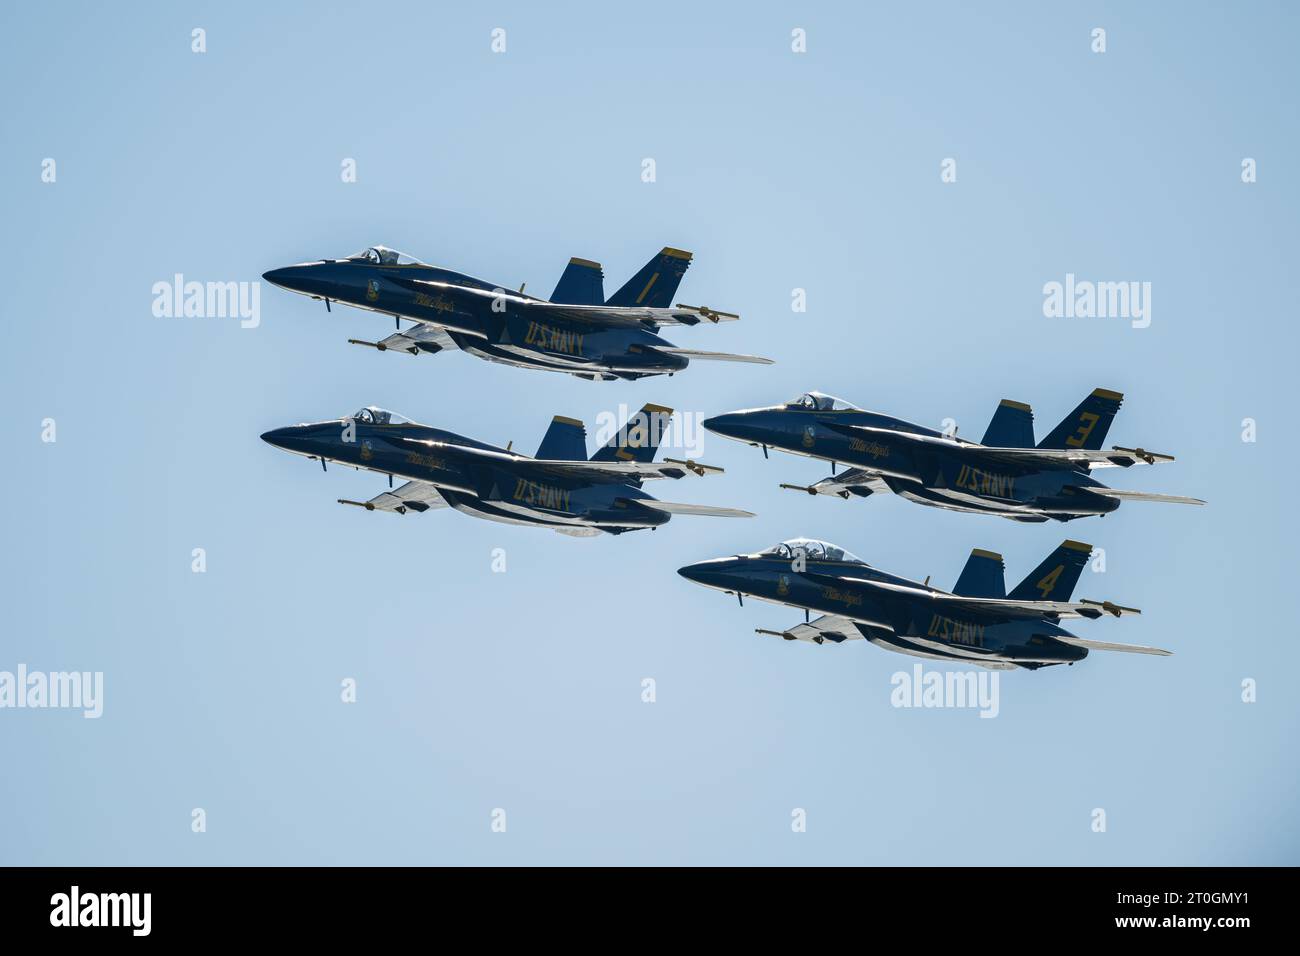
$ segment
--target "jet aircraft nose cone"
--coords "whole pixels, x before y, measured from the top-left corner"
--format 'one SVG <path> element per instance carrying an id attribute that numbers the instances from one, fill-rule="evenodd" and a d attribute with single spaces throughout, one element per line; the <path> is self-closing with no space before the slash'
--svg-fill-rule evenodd
<path id="1" fill-rule="evenodd" d="M 716 558 L 698 562 L 684 566 L 678 569 L 678 574 L 690 581 L 710 587 L 720 587 L 727 586 L 732 579 L 729 573 L 736 569 L 736 558 Z"/>
<path id="2" fill-rule="evenodd" d="M 277 428 L 265 432 L 260 436 L 262 440 L 273 446 L 283 448 L 287 447 L 290 438 L 294 431 L 292 428 Z"/>
<path id="3" fill-rule="evenodd" d="M 704 420 L 703 425 L 707 430 L 724 437 L 747 441 L 753 441 L 758 440 L 759 424 L 752 415 L 741 412 L 732 412 L 718 415 Z"/>
<path id="4" fill-rule="evenodd" d="M 293 291 L 311 291 L 306 288 L 316 277 L 310 265 L 294 265 L 271 270 L 263 273 L 263 279 L 277 286 Z"/>
<path id="5" fill-rule="evenodd" d="M 708 430 L 718 434 L 727 435 L 730 429 L 734 428 L 737 423 L 738 416 L 733 413 L 727 413 L 708 418 L 703 421 L 703 426 Z"/>
<path id="6" fill-rule="evenodd" d="M 677 573 L 688 580 L 699 583 L 701 578 L 701 564 L 691 564 L 679 568 Z"/>
<path id="7" fill-rule="evenodd" d="M 272 284 L 287 290 L 315 296 L 331 294 L 329 282 L 330 276 L 322 263 L 304 263 L 270 270 L 262 274 L 263 279 Z"/>

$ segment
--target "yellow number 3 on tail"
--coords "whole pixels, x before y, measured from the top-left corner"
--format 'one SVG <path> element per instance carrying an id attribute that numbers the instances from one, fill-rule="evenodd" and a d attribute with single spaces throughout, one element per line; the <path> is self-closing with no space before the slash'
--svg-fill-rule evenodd
<path id="1" fill-rule="evenodd" d="M 1076 434 L 1068 438 L 1066 442 L 1068 446 L 1078 448 L 1083 446 L 1091 432 L 1099 420 L 1099 416 L 1091 412 L 1083 412 L 1080 416 L 1080 425 Z"/>

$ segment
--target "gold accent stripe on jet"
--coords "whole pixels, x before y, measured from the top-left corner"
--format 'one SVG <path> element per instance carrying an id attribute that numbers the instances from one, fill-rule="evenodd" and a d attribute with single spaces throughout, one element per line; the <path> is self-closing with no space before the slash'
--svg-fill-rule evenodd
<path id="1" fill-rule="evenodd" d="M 1122 401 L 1124 394 L 1114 391 L 1102 388 L 1098 388 L 1093 391 L 1092 396 L 1115 401 Z"/>
<path id="2" fill-rule="evenodd" d="M 580 427 L 585 427 L 583 421 L 559 415 L 555 415 L 552 421 Z"/>
<path id="3" fill-rule="evenodd" d="M 648 293 L 659 277 L 659 273 L 655 272 L 652 276 L 636 300 L 636 304 L 640 305 Z"/>
<path id="4" fill-rule="evenodd" d="M 1093 547 L 1089 544 L 1071 540 L 1063 542 L 1062 547 L 1091 554 Z"/>
<path id="5" fill-rule="evenodd" d="M 693 255 L 691 252 L 669 247 L 665 247 L 661 252 L 661 255 L 665 255 L 670 257 L 684 259 L 689 261 Z"/>
<path id="6" fill-rule="evenodd" d="M 570 260 L 570 264 L 577 265 L 589 268 L 600 269 L 602 268 L 601 264 L 597 262 L 576 257 L 572 257 Z"/>
<path id="7" fill-rule="evenodd" d="M 643 411 L 655 413 L 659 413 L 672 414 L 674 410 L 664 406 L 648 403 L 644 406 Z"/>
<path id="8" fill-rule="evenodd" d="M 1001 554 L 977 548 L 972 550 L 971 555 L 1002 562 L 1003 558 Z"/>
<path id="9" fill-rule="evenodd" d="M 999 405 L 1013 408 L 1030 413 L 1032 410 L 1030 405 L 1009 399 L 1002 399 Z"/>

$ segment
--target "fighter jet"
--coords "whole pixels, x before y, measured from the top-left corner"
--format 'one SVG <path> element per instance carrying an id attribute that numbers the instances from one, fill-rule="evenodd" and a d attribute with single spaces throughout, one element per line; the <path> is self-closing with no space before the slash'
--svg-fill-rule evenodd
<path id="1" fill-rule="evenodd" d="M 1034 445 L 1033 414 L 1028 404 L 1003 399 L 979 444 L 880 413 L 864 410 L 832 396 L 812 391 L 786 404 L 727 413 L 705 420 L 704 426 L 715 433 L 761 447 L 766 458 L 769 447 L 832 462 L 832 475 L 809 486 L 782 483 L 783 488 L 850 499 L 888 491 L 915 502 L 956 511 L 996 515 L 1022 522 L 1064 521 L 1112 512 L 1126 499 L 1202 505 L 1206 502 L 1188 497 L 1108 488 L 1089 475 L 1092 469 L 1172 461 L 1174 457 L 1139 448 L 1101 447 L 1122 399 L 1121 393 L 1097 388 L 1038 444 Z M 836 475 L 837 463 L 853 466 Z"/>
<path id="2" fill-rule="evenodd" d="M 769 364 L 771 360 L 761 357 L 679 348 L 657 334 L 663 326 L 688 326 L 738 320 L 738 315 L 701 306 L 671 304 L 693 254 L 666 247 L 613 295 L 604 299 L 602 266 L 586 259 L 571 259 L 549 301 L 487 281 L 433 265 L 379 245 L 355 255 L 300 264 L 269 271 L 262 276 L 272 284 L 324 301 L 328 310 L 332 301 L 394 316 L 398 331 L 377 342 L 349 338 L 349 343 L 414 355 L 458 349 L 486 360 L 521 367 L 563 372 L 591 380 L 633 379 L 681 371 L 694 359 Z M 417 323 L 402 329 L 402 317 Z"/>
<path id="3" fill-rule="evenodd" d="M 861 639 L 899 653 L 1002 670 L 1030 669 L 1082 660 L 1093 649 L 1168 656 L 1170 651 L 1144 646 L 1100 642 L 1077 637 L 1060 626 L 1060 620 L 1141 613 L 1107 601 L 1069 600 L 1092 550 L 1090 545 L 1067 540 L 1008 594 L 1005 589 L 1003 560 L 997 553 L 974 549 L 951 593 L 920 583 L 877 570 L 844 549 L 823 541 L 798 537 L 758 553 L 703 561 L 679 569 L 680 576 L 743 599 L 744 595 L 805 610 L 805 623 L 781 631 L 757 628 L 757 633 L 822 645 Z M 811 610 L 823 615 L 809 621 Z"/>
<path id="4" fill-rule="evenodd" d="M 580 538 L 662 526 L 675 514 L 752 518 L 752 513 L 737 509 L 658 501 L 640 489 L 644 480 L 722 473 L 722 469 L 689 459 L 655 462 L 656 450 L 673 410 L 648 404 L 587 460 L 584 423 L 556 415 L 533 457 L 478 441 L 445 430 L 413 422 L 389 411 L 371 405 L 341 419 L 275 429 L 262 434 L 262 439 L 279 448 L 320 461 L 324 470 L 330 461 L 388 475 L 390 489 L 364 502 L 338 498 L 340 504 L 405 515 L 449 507 L 464 513 L 503 523 L 538 526 Z M 407 480 L 393 490 L 394 475 Z"/>

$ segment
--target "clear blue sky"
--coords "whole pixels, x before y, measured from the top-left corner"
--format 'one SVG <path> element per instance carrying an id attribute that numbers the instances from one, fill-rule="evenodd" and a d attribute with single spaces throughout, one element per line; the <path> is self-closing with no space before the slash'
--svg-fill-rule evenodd
<path id="1" fill-rule="evenodd" d="M 1286 4 L 820 4 L 494 5 L 90 4 L 6 4 L 0 14 L 0 199 L 3 229 L 4 636 L 0 668 L 104 671 L 104 714 L 0 710 L 0 863 L 1296 863 L 1297 674 L 1294 407 L 1298 14 Z M 660 497 L 747 507 L 755 520 L 678 519 L 657 532 L 581 541 L 442 513 L 398 518 L 335 505 L 380 491 L 383 479 L 288 457 L 257 440 L 265 429 L 380 404 L 418 420 L 532 451 L 554 413 L 583 418 L 650 400 L 702 415 L 776 401 L 813 387 L 931 426 L 950 416 L 977 439 L 1001 397 L 1033 403 L 1040 436 L 1096 385 L 1127 395 L 1110 440 L 1177 454 L 1176 464 L 1106 475 L 1118 486 L 1206 497 L 1207 509 L 1130 503 L 1108 519 L 1032 527 L 879 499 L 849 503 L 779 492 L 777 483 L 822 478 L 824 466 L 711 438 L 703 455 L 727 474 L 653 489 Z M 387 332 L 383 319 L 262 288 L 261 323 L 153 317 L 151 287 L 158 280 L 253 281 L 269 268 L 382 242 L 439 264 L 547 294 L 570 255 L 603 261 L 611 291 L 664 244 L 696 253 L 679 299 L 741 312 L 742 323 L 672 335 L 679 346 L 773 355 L 775 367 L 699 365 L 674 378 L 598 385 L 446 355 L 410 360 L 346 346 Z M 892 709 L 889 676 L 913 662 L 866 645 L 817 648 L 754 637 L 753 628 L 790 626 L 798 611 L 735 602 L 678 578 L 678 565 L 799 535 L 829 538 L 883 568 L 950 586 L 972 546 L 1001 551 L 1015 580 L 1066 536 L 1107 549 L 1107 572 L 1085 575 L 1078 592 L 1143 608 L 1142 617 L 1080 625 L 1086 636 L 1170 647 L 1169 659 L 1095 654 L 1081 666 L 1003 675 L 1000 715 Z M 1153 324 L 1042 317 L 1042 285 L 1068 274 L 1153 283 Z M 808 53 L 790 53 L 792 28 L 807 29 Z M 1242 158 L 1258 160 L 1258 183 L 1241 183 Z M 943 158 L 957 159 L 958 182 L 939 183 Z M 1242 679 L 1259 681 L 1258 703 L 1240 702 Z M 191 53 L 192 28 L 207 29 L 207 53 Z M 207 810 L 207 833 L 190 832 L 192 808 Z M 190 573 L 194 547 L 207 549 L 207 573 Z M 640 182 L 642 158 L 656 159 L 658 182 Z M 346 677 L 358 681 L 357 704 L 338 700 Z M 1108 833 L 1090 831 L 1094 807 L 1108 811 Z M 490 52 L 492 28 L 506 29 L 507 53 Z M 657 703 L 641 703 L 642 678 L 657 680 Z M 807 833 L 790 832 L 794 807 L 808 811 Z M 790 311 L 794 287 L 807 289 L 808 312 Z M 1258 421 L 1258 442 L 1240 441 L 1244 417 Z M 1096 26 L 1107 29 L 1107 53 L 1089 50 Z M 496 807 L 507 810 L 508 832 L 489 831 Z M 40 441 L 44 418 L 57 420 L 57 443 Z M 492 549 L 505 548 L 507 573 L 491 572 Z M 44 158 L 57 160 L 57 182 L 40 182 Z M 350 156 L 360 181 L 339 181 Z"/>

